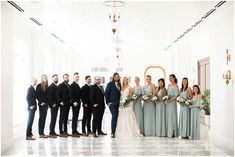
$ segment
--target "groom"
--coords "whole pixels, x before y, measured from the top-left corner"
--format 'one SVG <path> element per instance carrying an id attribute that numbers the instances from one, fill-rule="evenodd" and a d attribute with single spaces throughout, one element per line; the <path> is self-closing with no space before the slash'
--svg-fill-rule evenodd
<path id="1" fill-rule="evenodd" d="M 110 111 L 112 115 L 111 126 L 111 138 L 115 138 L 116 124 L 117 126 L 118 111 L 120 99 L 120 94 L 121 88 L 120 77 L 118 73 L 114 73 L 113 76 L 112 81 L 108 83 L 108 84 L 105 91 L 105 96 L 106 102 L 109 107 Z"/>

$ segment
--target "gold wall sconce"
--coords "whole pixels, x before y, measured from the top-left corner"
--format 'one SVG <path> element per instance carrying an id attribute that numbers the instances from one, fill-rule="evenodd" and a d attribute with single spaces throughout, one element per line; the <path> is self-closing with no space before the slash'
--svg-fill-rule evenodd
<path id="1" fill-rule="evenodd" d="M 230 54 L 228 49 L 226 49 L 226 65 L 223 70 L 223 79 L 224 79 L 226 84 L 228 85 L 231 80 L 231 69 L 229 68 L 229 64 L 231 60 L 231 54 Z"/>

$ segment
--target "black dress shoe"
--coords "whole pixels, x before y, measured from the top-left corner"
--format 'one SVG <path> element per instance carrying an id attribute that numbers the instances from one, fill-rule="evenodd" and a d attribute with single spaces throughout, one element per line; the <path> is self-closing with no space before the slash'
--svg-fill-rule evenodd
<path id="1" fill-rule="evenodd" d="M 93 134 L 93 132 L 89 131 L 88 130 L 88 134 Z"/>
<path id="2" fill-rule="evenodd" d="M 26 140 L 35 140 L 37 139 L 31 136 L 28 137 L 26 137 Z"/>
<path id="3" fill-rule="evenodd" d="M 68 136 L 65 134 L 63 133 L 58 136 L 61 137 L 67 138 Z"/>
<path id="4" fill-rule="evenodd" d="M 93 134 L 93 137 L 97 138 L 99 137 L 95 134 Z"/>
<path id="5" fill-rule="evenodd" d="M 72 136 L 72 134 L 67 134 L 69 133 L 65 132 L 63 134 L 68 136 Z"/>
<path id="6" fill-rule="evenodd" d="M 101 131 L 101 132 L 98 133 L 98 135 L 107 135 L 107 133 L 105 133 Z"/>
<path id="7" fill-rule="evenodd" d="M 115 134 L 111 134 L 111 138 L 115 138 Z"/>
<path id="8" fill-rule="evenodd" d="M 38 138 L 48 138 L 50 136 L 43 134 L 38 136 L 40 137 Z"/>
<path id="9" fill-rule="evenodd" d="M 82 136 L 89 136 L 88 133 L 83 133 Z"/>
<path id="10" fill-rule="evenodd" d="M 80 138 L 80 135 L 78 133 L 74 133 L 73 132 L 72 137 L 75 137 Z"/>
<path id="11" fill-rule="evenodd" d="M 59 134 L 55 133 L 54 134 L 55 136 L 59 136 Z"/>
<path id="12" fill-rule="evenodd" d="M 77 132 L 78 135 L 82 136 L 84 134 Z"/>
<path id="13" fill-rule="evenodd" d="M 49 135 L 50 138 L 56 138 L 58 137 L 54 134 Z"/>

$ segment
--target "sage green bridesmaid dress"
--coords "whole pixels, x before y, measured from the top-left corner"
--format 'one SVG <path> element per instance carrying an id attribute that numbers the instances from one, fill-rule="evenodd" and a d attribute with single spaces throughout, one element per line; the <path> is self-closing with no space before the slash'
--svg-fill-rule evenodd
<path id="1" fill-rule="evenodd" d="M 144 101 L 143 105 L 144 119 L 144 135 L 147 136 L 155 136 L 156 134 L 156 113 L 155 109 L 156 105 L 153 101 L 149 100 L 148 101 Z M 148 95 L 152 95 L 153 93 L 152 89 L 152 85 L 145 85 L 143 88 L 144 94 Z"/>
<path id="2" fill-rule="evenodd" d="M 137 95 L 139 97 L 135 100 L 134 100 L 133 104 L 133 108 L 134 110 L 135 116 L 138 126 L 140 130 L 140 133 L 143 134 L 144 130 L 143 114 L 143 107 L 140 95 L 144 94 L 143 93 L 143 88 L 140 86 L 135 86 L 133 89 L 133 94 Z"/>
<path id="3" fill-rule="evenodd" d="M 202 101 L 201 103 L 201 99 L 198 99 L 194 96 L 192 100 L 192 105 L 194 106 L 191 110 L 191 121 L 190 126 L 191 124 L 191 130 L 190 128 L 191 132 L 190 135 L 192 140 L 200 140 L 200 108 Z"/>
<path id="4" fill-rule="evenodd" d="M 177 101 L 175 100 L 166 104 L 166 127 L 167 137 L 178 137 L 178 122 L 177 118 L 178 120 L 177 111 Z M 170 97 L 178 96 L 179 94 L 179 89 L 177 84 L 176 86 L 172 87 L 168 86 L 167 91 L 167 95 L 172 96 Z"/>
<path id="5" fill-rule="evenodd" d="M 183 104 L 180 108 L 179 124 L 179 136 L 184 137 L 189 137 L 190 135 L 190 110 L 187 105 Z M 187 91 L 184 91 L 180 93 L 180 97 L 184 99 L 184 100 L 188 100 L 188 96 Z"/>
<path id="6" fill-rule="evenodd" d="M 156 104 L 156 136 L 161 137 L 165 137 L 166 135 L 166 112 L 165 114 L 166 110 L 166 106 L 163 100 L 162 102 L 158 101 Z M 159 101 L 162 97 L 163 99 L 163 93 L 161 88 L 160 91 L 159 89 L 157 96 Z"/>

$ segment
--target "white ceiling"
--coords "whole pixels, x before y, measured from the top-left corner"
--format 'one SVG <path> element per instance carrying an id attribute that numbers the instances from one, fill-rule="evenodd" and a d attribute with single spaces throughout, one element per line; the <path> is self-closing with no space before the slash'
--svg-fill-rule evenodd
<path id="1" fill-rule="evenodd" d="M 219 3 L 214 1 L 209 2 L 207 1 L 182 1 L 178 2 L 174 1 L 126 1 L 126 5 L 121 10 L 121 19 L 118 26 L 119 32 L 119 37 L 122 42 L 121 47 L 123 53 L 134 54 L 142 54 L 161 53 L 163 49 L 190 26 L 193 24 L 216 4 Z M 75 50 L 79 52 L 83 52 L 85 55 L 89 54 L 101 53 L 106 56 L 113 55 L 110 51 L 113 51 L 112 43 L 113 37 L 111 30 L 111 25 L 108 19 L 108 9 L 102 3 L 102 1 L 17 1 L 16 3 L 26 11 L 24 12 L 33 17 L 43 24 L 43 28 L 52 33 L 57 35 Z"/>

